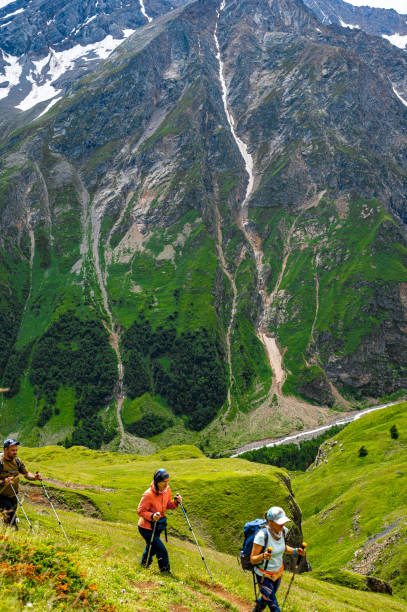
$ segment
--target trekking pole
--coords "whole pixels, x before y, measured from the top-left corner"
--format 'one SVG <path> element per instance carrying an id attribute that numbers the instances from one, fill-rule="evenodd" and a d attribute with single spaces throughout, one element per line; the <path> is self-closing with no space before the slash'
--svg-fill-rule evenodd
<path id="1" fill-rule="evenodd" d="M 180 503 L 181 508 L 187 521 L 190 530 L 195 540 L 195 541 L 203 562 L 210 577 L 211 582 L 213 583 L 213 579 L 209 569 L 206 562 L 199 545 L 196 537 L 189 520 L 185 509 L 182 503 Z"/>
<path id="2" fill-rule="evenodd" d="M 24 515 L 29 525 L 32 532 L 34 533 L 34 531 L 32 526 L 25 511 L 19 498 L 14 488 L 12 483 L 10 481 L 10 485 L 13 492 L 17 500 L 18 504 L 23 512 Z M 16 512 L 15 512 L 13 517 L 12 522 L 15 522 L 16 518 Z"/>
<path id="3" fill-rule="evenodd" d="M 156 528 L 157 526 L 157 521 L 155 521 L 153 526 L 151 539 L 150 540 L 148 549 L 147 558 L 145 563 L 145 567 L 148 568 L 148 567 L 150 556 L 152 545 L 153 540 L 154 540 Z"/>
<path id="4" fill-rule="evenodd" d="M 43 482 L 42 478 L 40 478 L 40 481 L 43 488 L 45 494 L 56 517 L 56 518 L 63 533 L 68 544 L 70 545 L 70 542 L 67 536 L 63 526 L 56 511 L 52 502 L 45 486 Z"/>
<path id="5" fill-rule="evenodd" d="M 301 560 L 302 557 L 300 555 L 297 559 L 295 568 L 292 575 L 291 580 L 288 587 L 283 603 L 281 607 L 282 611 L 284 607 L 290 591 L 295 575 L 298 570 Z M 307 546 L 307 542 L 303 542 L 301 547 L 305 550 Z"/>
<path id="6" fill-rule="evenodd" d="M 257 590 L 257 586 L 254 569 L 253 567 L 252 572 L 253 582 L 255 598 L 255 602 L 256 604 L 258 599 Z"/>
<path id="7" fill-rule="evenodd" d="M 273 550 L 273 548 L 272 547 L 268 547 L 267 550 L 268 553 L 271 554 Z M 267 571 L 270 560 L 271 559 L 268 559 L 265 568 L 264 572 L 265 571 Z"/>

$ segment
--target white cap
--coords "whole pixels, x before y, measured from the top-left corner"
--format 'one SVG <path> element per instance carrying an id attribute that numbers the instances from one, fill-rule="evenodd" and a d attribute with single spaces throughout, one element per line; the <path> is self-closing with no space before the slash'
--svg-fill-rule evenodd
<path id="1" fill-rule="evenodd" d="M 286 513 L 284 511 L 281 507 L 275 507 L 273 506 L 268 510 L 267 515 L 267 520 L 273 521 L 274 522 L 280 525 L 283 525 L 291 520 L 291 519 L 287 517 Z"/>

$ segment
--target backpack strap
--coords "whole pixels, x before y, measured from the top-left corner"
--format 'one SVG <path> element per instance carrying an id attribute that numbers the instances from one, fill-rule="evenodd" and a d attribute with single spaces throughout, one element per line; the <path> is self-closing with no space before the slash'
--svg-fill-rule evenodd
<path id="1" fill-rule="evenodd" d="M 262 529 L 265 540 L 264 538 L 264 544 L 262 552 L 266 549 L 268 541 L 268 531 L 267 527 L 263 527 Z"/>
<path id="2" fill-rule="evenodd" d="M 15 459 L 19 473 L 23 473 L 22 470 L 22 465 L 21 461 L 17 456 Z M 1 453 L 0 456 L 0 471 L 4 471 L 3 457 L 3 453 Z"/>

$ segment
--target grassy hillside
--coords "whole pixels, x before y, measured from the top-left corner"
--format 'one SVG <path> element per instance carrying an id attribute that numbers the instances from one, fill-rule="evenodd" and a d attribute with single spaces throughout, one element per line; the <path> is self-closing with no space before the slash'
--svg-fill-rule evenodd
<path id="1" fill-rule="evenodd" d="M 172 492 L 178 491 L 185 497 L 185 506 L 198 526 L 204 540 L 220 550 L 237 552 L 240 544 L 242 526 L 246 520 L 262 515 L 271 502 L 290 507 L 292 514 L 299 512 L 283 479 L 284 472 L 272 466 L 263 467 L 242 460 L 226 459 L 213 460 L 206 457 L 196 448 L 191 446 L 181 446 L 166 449 L 157 454 L 144 457 L 137 455 L 94 451 L 78 447 L 67 449 L 60 447 L 45 447 L 38 449 L 22 448 L 20 455 L 31 470 L 39 470 L 45 478 L 52 478 L 55 484 L 50 484 L 51 489 L 55 488 L 56 494 L 66 496 L 64 482 L 76 484 L 68 490 L 67 504 L 75 504 L 74 491 L 80 493 L 94 509 L 95 514 L 108 521 L 117 521 L 135 524 L 138 519 L 136 509 L 141 495 L 151 483 L 153 474 L 157 468 L 163 466 L 170 472 Z M 170 532 L 187 537 L 188 532 L 183 515 L 175 512 L 170 518 Z M 228 527 L 225 533 L 226 522 Z"/>
<path id="2" fill-rule="evenodd" d="M 243 573 L 236 562 L 241 527 L 247 519 L 258 515 L 272 502 L 287 505 L 288 491 L 281 480 L 281 470 L 268 466 L 260 466 L 241 460 L 208 460 L 192 447 L 169 448 L 160 455 L 145 458 L 90 451 L 80 448 L 65 449 L 51 447 L 39 449 L 21 449 L 21 455 L 30 467 L 61 481 L 58 489 L 51 487 L 53 494 L 59 496 L 59 513 L 72 544 L 67 545 L 38 489 L 26 487 L 25 504 L 36 533 L 34 537 L 29 534 L 27 525 L 22 521 L 19 534 L 10 533 L 0 540 L 0 600 L 7 609 L 28 609 L 27 604 L 35 610 L 78 608 L 106 612 L 123 611 L 184 612 L 224 610 L 247 612 L 252 606 L 252 587 L 250 574 Z M 214 578 L 212 586 L 195 546 L 188 538 L 185 522 L 179 510 L 169 515 L 170 533 L 168 545 L 174 577 L 169 578 L 159 575 L 155 562 L 149 572 L 139 567 L 143 544 L 136 527 L 136 507 L 139 496 L 157 465 L 164 465 L 173 476 L 173 490 L 179 489 L 184 495 L 184 502 L 203 547 L 203 552 Z M 297 576 L 285 610 L 289 611 L 342 612 L 372 610 L 407 611 L 407 605 L 397 598 L 358 591 L 314 580 L 311 575 Z M 44 567 L 52 567 L 49 576 L 44 575 Z M 285 592 L 288 574 L 282 586 L 281 595 Z M 67 481 L 75 482 L 76 487 L 68 488 Z M 222 552 L 209 545 L 211 539 Z M 56 574 L 55 557 L 61 570 Z"/>
<path id="3" fill-rule="evenodd" d="M 303 526 L 305 537 L 310 540 L 309 556 L 314 570 L 324 570 L 344 568 L 379 576 L 391 583 L 395 593 L 407 597 L 407 552 L 405 544 L 407 533 L 407 470 L 407 403 L 400 404 L 368 415 L 349 425 L 331 440 L 322 445 L 322 463 L 304 474 L 297 474 L 293 483 L 296 499 L 302 509 L 304 522 Z M 398 439 L 391 439 L 390 428 L 395 424 L 399 432 Z M 359 458 L 359 450 L 363 445 L 369 454 Z"/>

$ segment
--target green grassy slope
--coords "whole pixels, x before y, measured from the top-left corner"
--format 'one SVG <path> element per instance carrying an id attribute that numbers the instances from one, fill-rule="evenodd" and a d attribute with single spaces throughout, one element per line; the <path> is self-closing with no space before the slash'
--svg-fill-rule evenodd
<path id="1" fill-rule="evenodd" d="M 322 446 L 326 460 L 306 473 L 296 475 L 293 484 L 295 495 L 303 513 L 305 538 L 310 542 L 309 557 L 314 570 L 322 570 L 346 568 L 374 574 L 390 582 L 395 593 L 407 596 L 407 553 L 405 543 L 407 535 L 407 403 L 401 403 L 395 406 L 367 415 L 347 426 L 344 430 Z M 390 428 L 395 423 L 400 434 L 398 439 L 391 439 Z M 362 444 L 368 450 L 367 456 L 359 457 L 358 452 Z"/>
<path id="2" fill-rule="evenodd" d="M 46 502 L 28 491 L 25 498 L 27 511 L 36 532 L 35 537 L 29 534 L 27 525 L 22 521 L 19 534 L 7 533 L 8 541 L 0 540 L 0 601 L 9 609 L 25 609 L 26 603 L 32 603 L 35 610 L 82 608 L 103 612 L 123 611 L 182 612 L 193 611 L 212 612 L 216 610 L 247 612 L 252 606 L 252 587 L 250 574 L 244 573 L 237 565 L 235 555 L 238 550 L 238 530 L 249 517 L 258 516 L 271 501 L 286 505 L 287 490 L 279 478 L 280 470 L 271 467 L 259 466 L 240 460 L 208 460 L 192 447 L 175 447 L 153 457 L 131 457 L 113 453 L 100 453 L 78 448 L 67 450 L 51 447 L 39 449 L 21 449 L 21 455 L 32 469 L 41 469 L 44 475 L 89 486 L 77 492 L 97 505 L 98 519 L 89 515 L 95 513 L 95 508 L 77 506 L 77 513 L 66 508 L 75 505 L 76 489 L 59 489 L 66 497 L 65 509 L 60 509 L 59 513 L 72 544 L 67 545 Z M 162 577 L 157 571 L 155 562 L 149 571 L 139 568 L 139 562 L 144 546 L 136 527 L 136 508 L 140 494 L 156 465 L 165 465 L 173 476 L 173 489 L 180 489 L 215 583 L 211 585 L 195 545 L 190 541 L 185 521 L 179 510 L 169 514 L 170 532 L 168 546 L 174 577 Z M 295 581 L 285 611 L 341 612 L 381 610 L 406 611 L 407 605 L 397 598 L 358 591 L 314 580 L 312 574 L 298 576 Z M 49 559 L 60 559 L 62 572 L 45 577 L 41 570 L 51 563 Z M 116 488 L 110 492 L 90 488 L 90 485 Z M 280 602 L 290 576 L 286 574 L 281 590 Z M 223 552 L 207 544 L 212 539 Z M 35 566 L 30 568 L 20 563 L 28 561 Z"/>
<path id="3" fill-rule="evenodd" d="M 282 480 L 283 471 L 271 466 L 263 467 L 246 461 L 230 459 L 209 460 L 195 447 L 181 446 L 170 448 L 146 457 L 94 451 L 76 447 L 67 450 L 61 447 L 46 447 L 38 449 L 23 448 L 20 454 L 30 469 L 39 470 L 45 477 L 92 487 L 82 491 L 105 520 L 135 523 L 138 519 L 136 512 L 138 501 L 151 482 L 153 473 L 163 465 L 170 473 L 172 491 L 185 495 L 185 505 L 198 525 L 205 541 L 224 551 L 232 549 L 236 552 L 241 542 L 241 526 L 252 517 L 261 516 L 271 500 L 280 505 L 288 505 L 295 511 L 288 489 Z M 174 513 L 170 520 L 170 531 L 186 536 L 185 522 L 180 513 Z M 226 522 L 229 526 L 226 533 L 224 527 Z M 114 490 L 101 490 L 96 487 Z M 258 489 L 263 493 L 259 497 Z"/>

